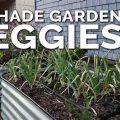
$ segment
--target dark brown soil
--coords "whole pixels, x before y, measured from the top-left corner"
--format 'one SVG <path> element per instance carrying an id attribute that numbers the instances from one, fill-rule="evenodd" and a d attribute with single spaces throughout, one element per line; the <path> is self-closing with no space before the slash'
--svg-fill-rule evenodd
<path id="1" fill-rule="evenodd" d="M 69 102 L 62 99 L 58 96 L 50 91 L 46 88 L 45 87 L 41 87 L 33 86 L 31 89 L 30 86 L 27 84 L 25 84 L 22 88 L 21 90 L 31 98 L 38 104 L 42 107 L 57 120 L 120 120 L 120 95 L 116 95 L 116 96 L 111 94 L 103 97 L 102 99 L 97 99 L 100 101 L 96 101 L 93 103 L 93 107 L 98 114 L 97 118 L 92 116 L 92 118 L 86 119 L 81 118 L 82 113 L 80 109 L 73 105 L 75 104 L 67 103 Z M 18 88 L 20 89 L 24 81 L 25 80 L 19 79 L 16 82 L 12 81 L 10 82 L 13 84 Z M 82 103 L 81 101 L 80 103 Z"/>
<path id="2" fill-rule="evenodd" d="M 0 58 L 0 64 L 3 64 L 7 62 L 11 59 L 17 57 L 19 55 L 19 51 L 6 51 L 8 50 L 4 51 L 4 55 Z"/>
<path id="3" fill-rule="evenodd" d="M 8 52 L 10 53 L 6 52 L 3 56 L 4 57 L 0 58 L 0 64 L 6 63 L 8 61 L 12 58 L 12 53 Z"/>
<path id="4" fill-rule="evenodd" d="M 34 86 L 31 88 L 30 87 L 28 84 L 26 84 L 22 87 L 21 91 L 28 95 L 31 98 L 39 105 L 44 108 L 47 112 L 57 120 L 80 120 L 79 117 L 80 119 L 79 115 L 81 112 L 80 110 L 76 108 L 73 112 L 69 112 L 71 111 L 68 109 L 70 109 L 68 105 L 70 105 L 58 97 L 53 93 L 51 93 L 48 89 L 40 87 Z M 10 81 L 16 86 L 20 89 L 21 85 L 23 84 L 23 80 L 17 80 L 17 82 Z M 73 105 L 72 107 L 74 107 Z"/>
<path id="5" fill-rule="evenodd" d="M 119 115 L 120 117 L 120 95 L 115 95 L 111 93 L 110 95 L 107 95 L 103 97 L 103 98 L 98 101 L 100 102 L 95 102 L 95 105 L 94 103 L 93 107 L 96 111 L 98 114 L 99 118 L 101 118 L 101 120 L 120 120 Z"/>

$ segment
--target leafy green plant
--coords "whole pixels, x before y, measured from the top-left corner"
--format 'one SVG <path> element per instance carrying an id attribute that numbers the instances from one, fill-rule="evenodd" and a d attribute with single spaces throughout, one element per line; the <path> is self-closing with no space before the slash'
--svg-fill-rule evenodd
<path id="1" fill-rule="evenodd" d="M 115 82 L 116 70 L 114 66 L 112 67 L 108 65 L 108 60 L 104 57 L 102 58 L 94 57 L 94 65 L 93 70 L 90 70 L 89 66 L 90 64 L 89 59 L 88 62 L 82 61 L 84 60 L 80 60 L 80 63 L 82 67 L 82 74 L 80 79 L 81 81 L 81 86 L 80 84 L 79 88 L 84 97 L 84 101 L 86 106 L 89 107 L 91 105 L 92 101 L 96 99 L 99 95 L 103 96 L 112 91 L 116 92 L 115 91 L 116 86 Z"/>
<path id="2" fill-rule="evenodd" d="M 3 57 L 5 53 L 2 51 L 0 51 L 0 58 L 2 58 Z"/>
<path id="3" fill-rule="evenodd" d="M 115 76 L 116 74 L 115 79 L 116 80 L 114 80 L 116 84 L 118 90 L 120 90 L 120 58 L 117 62 L 116 60 L 116 66 L 115 64 L 116 72 Z"/>
<path id="4" fill-rule="evenodd" d="M 79 60 L 77 61 L 72 59 L 72 56 L 71 51 L 66 49 L 67 50 L 60 50 L 52 51 L 49 59 L 53 62 L 49 62 L 53 65 L 52 68 L 54 72 L 53 73 L 58 75 L 59 80 L 56 80 L 56 84 L 58 84 L 60 80 L 60 89 L 61 87 L 63 91 L 62 93 L 66 92 L 67 90 L 70 95 L 72 89 L 73 96 L 75 96 L 76 100 L 78 100 L 80 96 L 81 95 L 82 95 L 84 100 L 83 99 L 84 104 L 86 107 L 90 107 L 94 99 L 95 100 L 96 100 L 98 96 L 103 96 L 112 91 L 115 92 L 117 87 L 116 84 L 116 73 L 118 73 L 116 70 L 115 66 L 113 66 L 111 67 L 108 63 L 108 62 L 107 58 L 103 56 L 102 58 L 96 57 L 94 57 L 93 63 L 93 67 L 91 70 L 90 66 L 91 62 L 89 56 L 87 61 L 83 59 L 88 57 L 84 57 Z M 73 56 L 75 54 L 74 52 Z M 56 79 L 55 76 L 54 79 Z M 119 69 L 118 71 L 120 71 Z M 118 66 L 117 67 L 118 69 Z"/>
<path id="5" fill-rule="evenodd" d="M 90 120 L 90 115 L 86 112 L 82 112 L 81 115 L 80 119 L 83 120 Z"/>
<path id="6" fill-rule="evenodd" d="M 37 56 L 33 53 L 35 52 L 30 52 L 32 53 L 27 53 L 21 56 L 20 59 L 20 65 L 19 63 L 20 71 L 21 75 L 23 76 L 25 80 L 28 80 L 26 81 L 30 84 L 28 85 L 33 85 L 34 84 L 36 79 L 41 72 L 40 66 L 41 64 L 41 59 L 40 61 L 39 56 Z"/>
<path id="7" fill-rule="evenodd" d="M 32 51 L 28 53 L 27 51 L 25 54 L 19 56 L 18 58 L 12 59 L 6 64 L 6 69 L 7 67 L 8 72 L 10 72 L 11 76 L 15 78 L 17 77 L 21 77 L 21 75 L 24 79 L 24 80 L 28 82 L 30 86 L 34 86 L 32 85 L 36 84 L 36 80 L 42 78 L 45 73 L 49 67 L 48 66 L 44 72 L 43 73 L 41 66 L 41 62 L 44 55 L 44 50 L 40 52 L 36 52 Z"/>
<path id="8" fill-rule="evenodd" d="M 77 71 L 75 67 L 75 63 L 74 62 L 76 61 L 73 61 L 71 55 L 71 51 L 70 51 L 67 49 L 63 50 L 59 50 L 51 51 L 49 59 L 49 64 L 52 64 L 52 71 L 55 71 L 53 72 L 56 76 L 56 73 L 59 77 L 59 79 L 61 86 L 60 88 L 64 88 L 63 92 L 62 93 L 66 92 L 67 90 L 69 94 L 71 88 L 72 89 L 73 89 L 77 83 L 77 80 L 79 76 Z"/>
<path id="9" fill-rule="evenodd" d="M 19 63 L 18 59 L 11 59 L 10 61 L 5 64 L 5 66 L 8 73 L 9 71 L 10 78 L 11 76 L 10 81 L 12 79 L 16 80 L 16 79 L 19 75 Z"/>

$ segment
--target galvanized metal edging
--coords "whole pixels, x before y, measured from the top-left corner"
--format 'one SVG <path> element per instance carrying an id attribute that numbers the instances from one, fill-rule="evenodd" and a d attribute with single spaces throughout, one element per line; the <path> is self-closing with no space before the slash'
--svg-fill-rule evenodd
<path id="1" fill-rule="evenodd" d="M 41 107 L 36 103 L 29 97 L 18 89 L 13 85 L 7 81 L 7 80 L 2 77 L 2 75 L 4 74 L 0 73 L 0 79 L 2 88 L 1 93 L 2 94 L 1 99 L 1 116 L 3 119 L 4 120 L 55 120 L 54 118 Z M 1 73 L 1 69 L 0 71 Z"/>

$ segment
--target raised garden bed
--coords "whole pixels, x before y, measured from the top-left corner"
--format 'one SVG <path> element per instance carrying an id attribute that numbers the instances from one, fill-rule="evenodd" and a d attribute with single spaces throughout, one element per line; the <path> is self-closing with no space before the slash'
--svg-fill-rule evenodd
<path id="1" fill-rule="evenodd" d="M 69 99 L 65 99 L 65 96 L 57 95 L 57 91 L 55 94 L 50 88 L 46 87 L 42 88 L 41 87 L 33 86 L 31 89 L 27 83 L 21 90 L 21 85 L 22 85 L 24 81 L 21 79 L 18 81 L 14 83 L 14 81 L 11 81 L 11 83 L 7 80 L 2 77 L 2 83 L 1 81 L 2 87 L 2 102 L 1 107 L 3 111 L 2 112 L 2 118 L 5 119 L 6 115 L 11 118 L 14 119 L 21 119 L 19 118 L 22 113 L 22 118 L 27 119 L 31 116 L 31 113 L 34 114 L 32 117 L 37 120 L 39 118 L 40 120 L 40 118 L 44 120 L 44 118 L 50 120 L 54 119 L 59 120 L 82 120 L 80 119 L 83 114 L 88 115 L 86 118 L 88 120 L 119 120 L 120 112 L 120 102 L 119 104 L 120 99 L 120 95 L 117 95 L 115 96 L 111 94 L 104 97 L 100 100 L 99 98 L 99 101 L 94 103 L 93 105 L 94 111 L 95 109 L 98 114 L 96 118 L 94 115 L 95 115 L 92 111 L 88 110 L 78 103 L 76 103 Z M 5 104 L 7 108 L 8 106 L 8 113 L 5 111 L 3 110 L 7 110 L 4 107 Z M 5 75 L 4 77 L 6 78 L 9 77 Z M 21 104 L 24 107 L 20 108 Z M 11 115 L 9 116 L 9 111 Z M 83 120 L 84 120 L 84 116 L 83 115 Z M 9 108 L 12 108 L 12 111 L 11 109 Z M 23 110 L 23 111 L 21 110 L 22 108 Z M 17 111 L 18 113 L 15 112 Z M 27 114 L 25 113 L 28 112 Z"/>
<path id="2" fill-rule="evenodd" d="M 19 118 L 22 113 L 23 117 L 27 119 L 32 115 L 30 114 L 34 114 L 33 118 L 37 120 L 37 119 L 41 117 L 42 120 L 48 120 L 46 119 L 52 120 L 50 119 L 63 120 L 75 120 L 79 119 L 82 114 L 83 111 L 87 113 L 92 115 L 93 113 L 87 110 L 87 109 L 80 105 L 77 106 L 77 104 L 73 103 L 68 100 L 64 98 L 63 98 L 55 93 L 50 89 L 46 87 L 43 87 L 33 86 L 31 89 L 28 84 L 25 84 L 21 89 L 21 87 L 24 82 L 22 79 L 20 79 L 16 82 L 13 81 L 9 82 L 9 80 L 5 80 L 9 77 L 6 74 L 3 79 L 3 77 L 1 77 L 2 81 L 1 83 L 2 87 L 2 102 L 1 107 L 3 111 L 2 112 L 2 118 L 5 118 L 4 113 L 5 115 L 4 106 L 6 104 L 8 108 L 8 112 L 11 112 L 10 108 L 9 106 L 13 107 L 12 112 L 11 116 L 7 115 L 15 119 L 21 119 Z M 24 112 L 18 110 L 22 109 L 23 109 Z M 22 104 L 23 108 L 19 108 Z M 28 116 L 26 116 L 26 112 L 28 112 Z M 29 106 L 31 105 L 35 107 L 35 108 Z M 39 111 L 37 112 L 36 113 L 36 108 Z M 7 104 L 5 102 L 7 99 Z M 17 109 L 17 112 L 14 111 L 16 111 Z M 17 116 L 18 118 L 16 118 Z M 12 102 L 14 103 L 11 103 Z M 17 104 L 14 104 L 15 103 Z M 30 108 L 27 108 L 28 107 Z M 44 118 L 45 117 L 47 118 Z"/>
<path id="3" fill-rule="evenodd" d="M 1 115 L 3 120 L 23 120 L 27 119 L 32 120 L 53 120 L 53 118 L 41 107 L 37 104 L 29 97 L 17 88 L 12 84 L 5 79 L 1 77 L 1 83 L 2 87 L 1 94 L 2 94 L 1 101 Z"/>
<path id="4" fill-rule="evenodd" d="M 20 93 L 24 94 L 33 102 L 39 106 L 44 110 L 49 113 L 52 118 L 58 120 L 116 120 L 120 120 L 118 118 L 120 114 L 120 108 L 119 81 L 120 77 L 119 74 L 119 61 L 114 64 L 113 66 L 109 66 L 107 59 L 103 58 L 104 59 L 98 58 L 94 58 L 93 63 L 93 72 L 90 72 L 89 62 L 89 58 L 85 61 L 74 54 L 68 51 L 50 51 L 50 53 L 46 50 L 39 53 L 35 52 L 35 51 L 21 55 L 20 57 L 9 61 L 6 65 L 7 65 L 8 73 L 4 76 L 3 83 L 5 82 L 10 85 L 17 89 Z M 41 68 L 44 67 L 44 69 Z M 82 57 L 85 58 L 87 57 Z M 4 91 L 4 86 L 3 89 Z"/>

